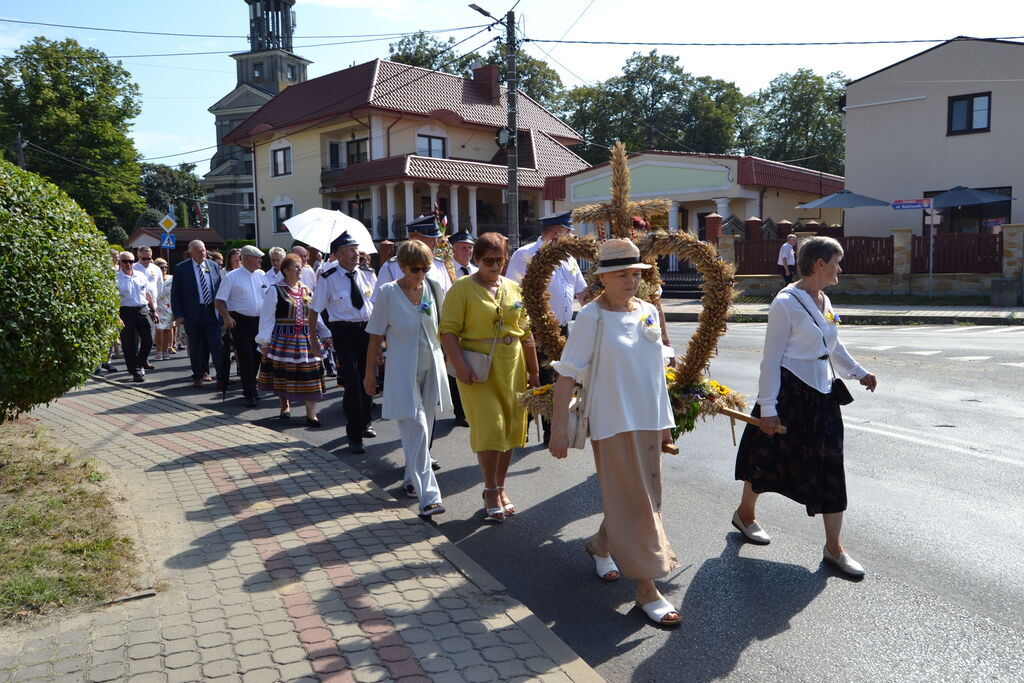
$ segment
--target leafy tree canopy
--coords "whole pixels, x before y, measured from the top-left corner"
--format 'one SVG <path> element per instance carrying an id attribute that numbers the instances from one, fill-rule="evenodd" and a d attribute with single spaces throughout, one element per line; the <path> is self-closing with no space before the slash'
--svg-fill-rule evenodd
<path id="1" fill-rule="evenodd" d="M 116 224 L 129 225 L 145 206 L 138 194 L 138 155 L 128 134 L 131 122 L 140 112 L 139 89 L 123 66 L 109 60 L 98 50 L 83 47 L 73 39 L 54 41 L 39 37 L 18 49 L 14 55 L 0 59 L 0 140 L 14 140 L 16 124 L 22 125 L 22 137 L 29 142 L 25 149 L 26 167 L 59 186 L 92 216 L 103 231 Z M 6 159 L 14 160 L 13 150 L 5 150 Z"/>
<path id="2" fill-rule="evenodd" d="M 389 44 L 389 59 L 399 63 L 445 72 L 469 78 L 473 76 L 470 66 L 474 60 L 481 59 L 476 53 L 459 54 L 452 47 L 456 41 L 450 36 L 447 41 L 440 40 L 422 31 L 402 37 L 397 43 Z"/>
<path id="3" fill-rule="evenodd" d="M 141 168 L 141 181 L 142 191 L 147 207 L 161 212 L 157 222 L 167 210 L 167 204 L 174 203 L 176 219 L 181 227 L 200 226 L 195 207 L 197 201 L 201 204 L 205 204 L 205 192 L 198 177 L 194 172 L 196 164 L 184 163 L 176 167 L 160 164 L 142 163 Z"/>

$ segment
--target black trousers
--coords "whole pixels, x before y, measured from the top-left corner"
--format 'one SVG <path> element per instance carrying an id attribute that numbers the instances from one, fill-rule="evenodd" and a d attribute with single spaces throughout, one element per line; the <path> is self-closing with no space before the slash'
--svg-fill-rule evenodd
<path id="1" fill-rule="evenodd" d="M 783 278 L 785 285 L 791 284 L 793 280 L 793 273 L 795 273 L 795 266 L 790 266 L 790 272 L 787 274 L 785 266 L 779 265 L 778 270 L 781 277 Z"/>
<path id="2" fill-rule="evenodd" d="M 137 307 L 133 306 L 120 307 L 119 313 L 123 326 L 120 332 L 120 339 L 126 364 L 127 371 L 132 374 L 144 372 L 143 366 L 153 346 L 153 332 L 152 323 L 147 305 Z"/>
<path id="3" fill-rule="evenodd" d="M 552 383 L 557 379 L 555 371 L 550 366 L 548 357 L 540 351 L 539 346 L 537 351 L 539 370 L 539 380 L 541 385 Z M 543 441 L 545 445 L 549 442 L 551 426 L 550 421 L 546 418 L 542 417 Z M 560 330 L 562 335 L 568 337 L 568 324 L 561 326 Z"/>
<path id="4" fill-rule="evenodd" d="M 216 377 L 218 381 L 222 379 L 226 381 L 226 377 L 222 376 L 222 362 L 221 321 L 217 315 L 213 304 L 200 305 L 201 313 L 199 320 L 185 325 L 189 343 L 188 347 L 193 380 L 199 380 L 208 372 L 211 355 L 216 365 Z"/>
<path id="5" fill-rule="evenodd" d="M 448 376 L 451 397 L 452 399 L 455 418 L 459 420 L 465 420 L 465 413 L 462 405 L 461 396 L 459 392 L 457 382 L 454 377 Z"/>
<path id="6" fill-rule="evenodd" d="M 337 372 L 344 385 L 343 409 L 346 417 L 346 432 L 350 443 L 362 443 L 363 433 L 371 424 L 371 415 L 372 399 L 363 389 L 363 380 L 366 369 L 366 359 L 369 337 L 365 330 L 366 323 L 353 323 L 342 321 L 332 321 L 328 323 L 332 334 L 337 364 Z"/>
<path id="7" fill-rule="evenodd" d="M 247 398 L 257 398 L 257 378 L 259 367 L 259 361 L 258 348 L 255 340 L 259 330 L 259 318 L 254 316 L 246 316 L 232 311 L 231 315 L 235 322 L 235 326 L 231 331 L 231 337 L 237 359 L 238 370 L 242 385 L 243 395 Z"/>

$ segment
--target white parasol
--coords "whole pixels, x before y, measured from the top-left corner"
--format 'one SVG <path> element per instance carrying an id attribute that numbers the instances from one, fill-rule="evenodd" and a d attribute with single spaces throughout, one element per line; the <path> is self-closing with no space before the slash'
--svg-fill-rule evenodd
<path id="1" fill-rule="evenodd" d="M 295 240 L 302 242 L 319 250 L 324 253 L 329 253 L 331 242 L 343 233 L 348 232 L 358 243 L 359 251 L 371 254 L 378 253 L 369 232 L 362 222 L 339 211 L 320 208 L 311 208 L 284 221 L 284 224 Z"/>

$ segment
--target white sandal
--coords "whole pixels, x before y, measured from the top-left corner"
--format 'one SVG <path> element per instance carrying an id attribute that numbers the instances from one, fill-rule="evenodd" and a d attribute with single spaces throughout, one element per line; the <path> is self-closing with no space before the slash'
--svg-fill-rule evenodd
<path id="1" fill-rule="evenodd" d="M 614 561 L 610 556 L 601 556 L 595 553 L 591 547 L 589 540 L 585 546 L 585 550 L 595 563 L 595 570 L 598 577 L 607 582 L 611 582 L 618 581 L 621 576 L 621 572 Z M 608 577 L 614 572 L 615 577 Z"/>
<path id="2" fill-rule="evenodd" d="M 513 503 L 508 504 L 503 506 L 503 510 L 506 517 L 509 517 L 515 515 L 517 511 Z M 499 492 L 503 492 L 505 488 L 504 486 L 496 487 Z"/>
<path id="3" fill-rule="evenodd" d="M 678 626 L 682 621 L 681 615 L 676 608 L 663 597 L 656 600 L 642 605 L 636 601 L 636 605 L 641 608 L 648 618 L 653 622 L 661 626 Z M 679 619 L 666 621 L 664 618 L 671 614 L 675 614 L 679 615 Z"/>
<path id="4" fill-rule="evenodd" d="M 495 523 L 501 523 L 505 521 L 506 515 L 504 507 L 500 506 L 500 499 L 499 502 L 499 506 L 491 508 L 486 506 L 486 492 L 495 491 L 500 491 L 502 487 L 490 488 L 485 487 L 483 491 L 485 519 L 485 521 Z"/>

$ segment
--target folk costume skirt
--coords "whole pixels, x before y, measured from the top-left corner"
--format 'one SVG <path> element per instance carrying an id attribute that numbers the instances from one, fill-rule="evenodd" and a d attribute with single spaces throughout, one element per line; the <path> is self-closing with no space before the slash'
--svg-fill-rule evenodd
<path id="1" fill-rule="evenodd" d="M 735 471 L 736 480 L 750 482 L 754 493 L 775 492 L 804 505 L 809 515 L 843 512 L 847 507 L 843 446 L 843 425 L 840 407 L 830 395 L 821 393 L 803 382 L 787 369 L 782 367 L 777 409 L 781 423 L 787 427 L 787 434 L 767 435 L 754 425 L 747 424 L 738 449 Z M 760 418 L 760 405 L 755 405 L 751 415 Z"/>
<path id="2" fill-rule="evenodd" d="M 277 323 L 274 328 L 271 339 L 268 354 L 262 359 L 259 376 L 259 388 L 291 401 L 321 400 L 326 389 L 321 359 L 313 354 L 310 349 L 307 326 Z"/>
<path id="3" fill-rule="evenodd" d="M 592 441 L 597 477 L 601 495 L 604 518 L 598 531 L 593 538 L 608 549 L 624 577 L 636 580 L 651 580 L 664 577 L 679 564 L 665 534 L 662 521 L 661 445 L 662 437 L 661 431 L 635 431 L 621 433 L 609 438 Z"/>

